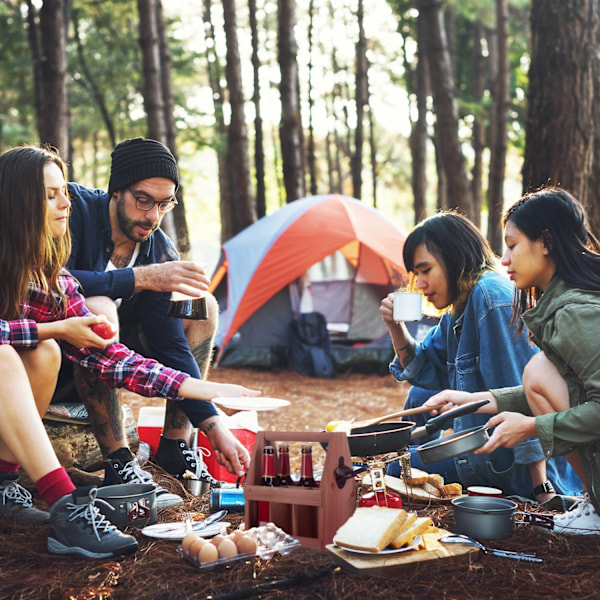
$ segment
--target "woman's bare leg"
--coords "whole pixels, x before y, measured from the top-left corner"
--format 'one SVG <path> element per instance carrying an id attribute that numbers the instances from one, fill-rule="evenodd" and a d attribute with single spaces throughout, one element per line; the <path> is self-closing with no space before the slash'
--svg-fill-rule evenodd
<path id="1" fill-rule="evenodd" d="M 0 347 L 0 406 L 2 410 L 2 418 L 0 418 L 0 458 L 8 462 L 19 463 L 34 482 L 45 475 L 61 466 L 56 456 L 41 419 L 39 409 L 33 394 L 32 388 L 24 362 L 20 355 L 12 346 L 4 345 Z M 35 382 L 34 388 L 42 383 Z M 47 366 L 48 370 L 52 370 L 52 366 Z"/>
<path id="2" fill-rule="evenodd" d="M 567 384 L 554 365 L 548 359 L 542 351 L 530 360 L 523 373 L 523 386 L 531 410 L 534 416 L 564 411 L 570 408 L 570 404 Z M 581 480 L 584 481 L 584 473 L 579 452 L 576 451 L 565 456 Z"/>

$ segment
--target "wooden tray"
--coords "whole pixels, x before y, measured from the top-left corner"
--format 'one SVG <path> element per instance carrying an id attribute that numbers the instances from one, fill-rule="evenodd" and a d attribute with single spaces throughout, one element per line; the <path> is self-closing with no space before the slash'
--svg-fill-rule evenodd
<path id="1" fill-rule="evenodd" d="M 389 574 L 394 571 L 401 571 L 409 568 L 414 569 L 418 563 L 437 560 L 452 561 L 457 563 L 468 562 L 480 552 L 478 548 L 471 546 L 459 544 L 441 544 L 438 539 L 451 533 L 444 529 L 439 529 L 434 533 L 427 533 L 423 534 L 426 549 L 417 549 L 397 554 L 373 555 L 357 554 L 338 547 L 333 544 L 327 545 L 326 549 L 332 553 L 336 562 L 345 568 L 352 572 L 366 575 Z"/>
<path id="2" fill-rule="evenodd" d="M 408 485 L 404 480 L 388 475 L 384 475 L 384 481 L 387 489 L 400 495 L 412 499 L 435 503 L 449 503 L 455 498 L 460 496 L 437 497 L 431 494 L 421 487 Z M 371 489 L 371 481 L 370 474 L 367 473 L 362 480 L 362 486 Z"/>

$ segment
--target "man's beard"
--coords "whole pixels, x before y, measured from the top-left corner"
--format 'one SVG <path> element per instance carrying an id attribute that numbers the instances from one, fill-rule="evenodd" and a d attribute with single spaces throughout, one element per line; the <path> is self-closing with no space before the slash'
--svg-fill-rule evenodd
<path id="1" fill-rule="evenodd" d="M 149 238 L 158 228 L 160 224 L 160 220 L 158 223 L 151 223 L 144 221 L 134 221 L 126 217 L 123 207 L 124 203 L 122 196 L 117 203 L 117 221 L 122 233 L 130 240 L 136 242 L 143 242 Z M 137 235 L 133 232 L 136 226 L 147 228 L 152 226 L 152 230 L 146 235 Z"/>

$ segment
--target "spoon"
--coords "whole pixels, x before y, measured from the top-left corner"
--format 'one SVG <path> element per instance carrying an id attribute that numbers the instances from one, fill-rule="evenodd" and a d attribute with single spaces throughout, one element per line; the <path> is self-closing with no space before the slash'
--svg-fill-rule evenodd
<path id="1" fill-rule="evenodd" d="M 474 546 L 480 549 L 484 554 L 531 562 L 542 562 L 542 558 L 537 558 L 534 553 L 515 552 L 511 551 L 497 549 L 485 546 L 478 541 L 468 536 L 461 534 L 451 534 L 440 538 L 439 542 L 446 543 L 460 543 Z"/>

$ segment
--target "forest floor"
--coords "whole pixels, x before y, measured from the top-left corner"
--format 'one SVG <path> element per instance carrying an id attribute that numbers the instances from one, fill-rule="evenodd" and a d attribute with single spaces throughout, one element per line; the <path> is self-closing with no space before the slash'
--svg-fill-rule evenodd
<path id="1" fill-rule="evenodd" d="M 0 599 L 38 600 L 42 599 L 63 600 L 166 600 L 255 598 L 300 600 L 375 598 L 398 599 L 433 598 L 470 600 L 571 598 L 581 600 L 598 598 L 600 538 L 595 536 L 565 538 L 540 532 L 528 525 L 518 525 L 511 539 L 489 543 L 502 549 L 536 551 L 544 562 L 538 564 L 522 562 L 474 553 L 466 562 L 435 560 L 411 565 L 410 569 L 369 576 L 355 573 L 336 564 L 331 553 L 304 548 L 267 560 L 257 558 L 202 571 L 185 560 L 177 553 L 177 542 L 146 537 L 137 530 L 133 530 L 141 549 L 133 555 L 114 560 L 83 561 L 49 555 L 46 551 L 47 527 L 26 531 L 14 529 L 8 523 L 0 523 Z M 218 368 L 211 373 L 211 380 L 240 383 L 262 390 L 264 396 L 288 399 L 292 405 L 281 409 L 259 413 L 259 423 L 265 430 L 321 432 L 329 420 L 373 417 L 400 409 L 406 394 L 406 387 L 389 377 L 357 374 L 341 375 L 331 380 L 313 379 L 290 372 Z M 196 498 L 187 494 L 179 483 L 158 470 L 152 469 L 160 484 L 185 496 L 184 506 L 159 512 L 159 522 L 180 520 L 184 511 L 201 513 L 200 519 L 210 512 L 208 494 Z M 453 519 L 451 506 L 412 503 L 411 508 L 421 515 L 430 515 L 436 525 L 451 530 Z M 135 414 L 146 401 L 131 395 L 125 398 Z M 242 515 L 230 513 L 227 518 L 236 527 L 242 520 Z M 536 508 L 526 503 L 521 509 L 535 512 Z"/>

